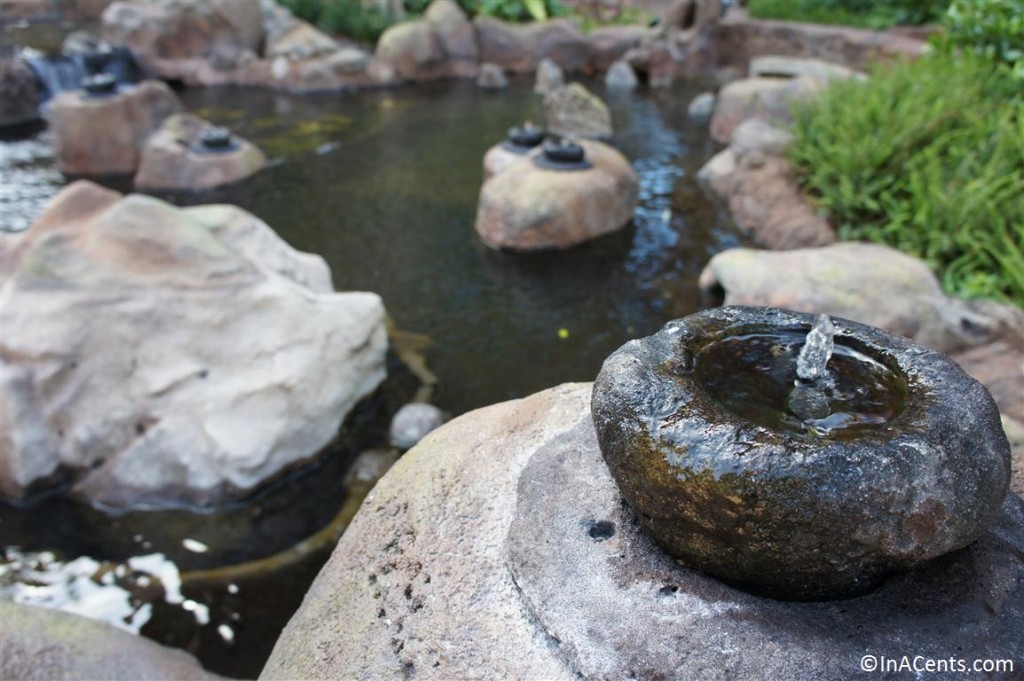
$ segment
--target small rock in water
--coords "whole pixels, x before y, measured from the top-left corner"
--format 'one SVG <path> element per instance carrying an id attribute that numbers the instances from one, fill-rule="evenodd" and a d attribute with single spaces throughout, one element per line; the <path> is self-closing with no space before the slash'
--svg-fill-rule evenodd
<path id="1" fill-rule="evenodd" d="M 392 445 L 401 449 L 408 449 L 412 447 L 430 432 L 444 423 L 443 413 L 435 406 L 424 403 L 411 403 L 403 406 L 395 415 L 391 423 L 389 431 L 389 440 Z"/>
<path id="2" fill-rule="evenodd" d="M 814 381 L 825 374 L 827 363 L 833 353 L 835 328 L 827 315 L 818 315 L 815 320 L 815 324 L 808 334 L 806 342 L 797 359 L 797 374 L 800 379 L 806 381 Z"/>
<path id="3" fill-rule="evenodd" d="M 830 414 L 830 408 L 825 393 L 812 386 L 798 384 L 789 395 L 787 406 L 792 413 L 803 421 L 822 419 Z"/>

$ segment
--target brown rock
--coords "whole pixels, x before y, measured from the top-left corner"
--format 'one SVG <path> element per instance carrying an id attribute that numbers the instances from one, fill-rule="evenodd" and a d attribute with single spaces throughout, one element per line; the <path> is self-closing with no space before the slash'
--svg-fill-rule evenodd
<path id="1" fill-rule="evenodd" d="M 736 225 L 766 247 L 781 250 L 825 245 L 835 242 L 836 236 L 828 222 L 807 204 L 793 176 L 791 165 L 784 158 L 747 155 L 747 168 L 740 165 L 732 149 L 726 149 L 711 159 L 700 171 L 699 177 L 717 196 L 726 201 Z"/>
<path id="2" fill-rule="evenodd" d="M 39 92 L 35 76 L 23 60 L 8 56 L 0 56 L 0 127 L 19 125 L 39 120 Z"/>
<path id="3" fill-rule="evenodd" d="M 429 22 L 422 19 L 393 25 L 381 35 L 377 45 L 376 58 L 393 66 L 396 74 L 401 78 L 409 80 L 426 80 L 446 77 L 448 74 L 445 63 L 446 59 L 442 43 Z"/>
<path id="4" fill-rule="evenodd" d="M 423 17 L 433 26 L 448 60 L 452 75 L 459 77 L 474 77 L 479 54 L 475 29 L 460 6 L 453 0 L 434 0 L 427 9 Z"/>
<path id="5" fill-rule="evenodd" d="M 249 141 L 236 137 L 234 148 L 229 151 L 203 151 L 200 137 L 203 131 L 212 127 L 207 121 L 190 114 L 175 114 L 164 121 L 163 125 L 148 141 L 142 151 L 140 167 L 134 181 L 136 188 L 148 190 L 200 190 L 237 182 L 254 174 L 265 166 L 266 159 L 263 153 Z"/>
<path id="6" fill-rule="evenodd" d="M 149 639 L 122 631 L 112 626 L 73 614 L 4 601 L 2 605 L 4 620 L 4 644 L 0 664 L 0 675 L 5 679 L 47 679 L 51 681 L 81 679 L 101 681 L 161 679 L 212 681 L 224 678 L 203 669 L 195 659 L 183 651 L 162 646 Z"/>
<path id="7" fill-rule="evenodd" d="M 986 386 L 999 406 L 1000 412 L 1017 421 L 1024 421 L 1024 350 L 1002 339 L 955 353 L 951 356 L 967 373 Z"/>
<path id="8" fill-rule="evenodd" d="M 182 104 L 166 84 L 150 80 L 133 87 L 124 87 L 114 96 L 98 98 L 85 98 L 81 90 L 62 92 L 54 98 L 51 111 L 51 124 L 58 167 L 65 175 L 97 176 L 132 173 L 137 170 L 143 146 L 148 138 L 162 123 L 164 119 L 182 109 Z"/>
<path id="9" fill-rule="evenodd" d="M 826 84 L 816 78 L 802 77 L 794 79 L 766 78 L 750 78 L 729 83 L 719 93 L 710 126 L 711 136 L 718 141 L 727 142 L 738 125 L 749 118 L 757 118 L 773 124 L 787 124 L 792 120 L 790 110 L 793 102 L 806 101 L 820 93 Z"/>
<path id="10" fill-rule="evenodd" d="M 252 57 L 258 50 L 263 38 L 261 9 L 259 2 L 236 2 L 232 0 L 160 0 L 153 2 L 146 0 L 121 0 L 111 4 L 103 14 L 103 38 L 113 44 L 127 46 L 145 69 L 161 78 L 178 78 L 190 81 L 200 61 L 215 61 L 221 69 L 230 69 L 247 56 Z"/>
<path id="11" fill-rule="evenodd" d="M 605 103 L 596 95 L 588 91 L 582 84 L 574 82 L 551 91 L 544 96 L 543 104 L 547 130 L 557 135 L 601 139 L 609 138 L 613 135 L 610 111 Z"/>
<path id="12" fill-rule="evenodd" d="M 338 51 L 339 47 L 335 41 L 309 24 L 304 21 L 296 20 L 291 28 L 281 34 L 268 39 L 265 51 L 265 56 L 270 59 L 281 57 L 296 61 L 317 58 L 332 54 Z"/>
<path id="13" fill-rule="evenodd" d="M 568 72 L 582 72 L 587 68 L 588 60 L 587 44 L 579 30 L 574 24 L 566 20 L 557 20 L 521 25 L 511 24 L 491 17 L 477 16 L 473 21 L 477 34 L 481 61 L 495 63 L 508 72 L 517 73 L 528 73 L 535 70 L 540 60 L 547 58 Z"/>
<path id="14" fill-rule="evenodd" d="M 610 26 L 597 28 L 586 35 L 586 40 L 590 56 L 590 68 L 599 72 L 604 72 L 615 62 L 619 60 L 630 50 L 640 46 L 644 39 L 653 33 L 652 29 L 639 26 L 624 25 L 622 26 Z"/>
<path id="15" fill-rule="evenodd" d="M 484 179 L 486 180 L 506 169 L 516 162 L 521 160 L 525 157 L 531 157 L 542 150 L 539 146 L 528 150 L 522 150 L 518 148 L 513 148 L 505 142 L 492 146 L 485 154 L 483 161 Z"/>
<path id="16" fill-rule="evenodd" d="M 532 71 L 540 59 L 549 58 L 567 73 L 580 73 L 586 70 L 588 63 L 588 48 L 583 36 L 576 24 L 564 19 L 557 19 L 539 23 L 527 24 L 526 28 L 534 52 L 531 65 L 524 71 Z"/>
<path id="17" fill-rule="evenodd" d="M 485 182 L 481 190 L 475 227 L 483 242 L 495 248 L 519 250 L 564 249 L 622 228 L 631 220 L 637 202 L 638 186 L 636 175 L 627 159 L 614 149 L 598 142 L 582 142 L 588 161 L 594 166 L 585 170 L 553 170 L 537 167 L 531 157 L 515 162 Z"/>
<path id="18" fill-rule="evenodd" d="M 759 55 L 775 55 L 818 59 L 865 71 L 873 62 L 916 58 L 923 53 L 926 42 L 897 32 L 882 32 L 806 23 L 750 19 L 738 13 L 731 12 L 714 27 L 714 49 L 720 66 L 740 68 L 745 71 L 751 59 Z"/>
<path id="19" fill-rule="evenodd" d="M 486 62 L 480 65 L 479 72 L 476 83 L 480 87 L 484 89 L 504 89 L 508 87 L 508 80 L 505 74 L 499 66 Z"/>

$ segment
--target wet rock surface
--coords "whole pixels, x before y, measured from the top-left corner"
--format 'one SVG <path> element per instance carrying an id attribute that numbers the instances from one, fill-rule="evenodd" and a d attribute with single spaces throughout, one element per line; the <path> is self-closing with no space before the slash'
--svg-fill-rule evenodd
<path id="1" fill-rule="evenodd" d="M 2 607 L 4 624 L 2 653 L 0 657 L 0 675 L 5 679 L 69 679 L 121 680 L 178 679 L 182 681 L 214 681 L 225 678 L 205 671 L 194 658 L 183 651 L 164 647 L 150 640 L 124 632 L 109 625 L 71 614 L 8 602 L 3 602 Z"/>
<path id="2" fill-rule="evenodd" d="M 516 516 L 508 535 L 508 564 L 530 611 L 579 677 L 590 679 L 812 679 L 840 681 L 856 677 L 865 653 L 897 659 L 909 652 L 935 658 L 1019 658 L 1024 650 L 1018 631 L 1024 620 L 1024 592 L 1019 583 L 1024 574 L 1024 502 L 1011 494 L 990 529 L 972 546 L 892 578 L 870 594 L 850 600 L 815 603 L 774 601 L 747 594 L 706 575 L 680 566 L 665 555 L 642 530 L 640 521 L 624 502 L 600 455 L 593 429 L 585 423 L 539 447 L 519 477 Z"/>
<path id="3" fill-rule="evenodd" d="M 38 85 L 34 74 L 24 61 L 13 56 L 0 56 L 0 128 L 30 123 L 39 119 L 38 105 L 39 101 Z"/>
<path id="4" fill-rule="evenodd" d="M 84 181 L 69 186 L 3 257 L 3 370 L 0 382 L 0 431 L 4 453 L 0 482 L 4 495 L 16 497 L 63 474 L 70 478 L 76 495 L 117 508 L 212 504 L 244 495 L 289 466 L 313 457 L 334 438 L 345 415 L 383 380 L 386 337 L 382 300 L 372 293 L 333 293 L 329 269 L 320 257 L 294 251 L 263 222 L 236 207 L 223 205 L 180 209 L 147 196 L 123 196 Z"/>
<path id="5" fill-rule="evenodd" d="M 615 149 L 599 142 L 581 142 L 589 168 L 561 170 L 540 167 L 533 161 L 540 156 L 535 153 L 512 163 L 485 182 L 481 190 L 475 227 L 482 240 L 492 247 L 519 250 L 563 249 L 623 228 L 631 220 L 640 188 L 635 173 L 627 159 Z"/>
<path id="6" fill-rule="evenodd" d="M 240 181 L 256 173 L 266 165 L 266 156 L 249 141 L 234 136 L 223 150 L 204 148 L 201 135 L 213 127 L 207 121 L 190 114 L 175 114 L 164 121 L 161 127 L 146 143 L 142 151 L 140 166 L 134 180 L 136 188 L 152 190 L 201 190 Z"/>
<path id="7" fill-rule="evenodd" d="M 797 600 L 817 600 L 861 594 L 893 570 L 907 569 L 969 544 L 982 534 L 998 512 L 1008 488 L 1010 473 L 1009 446 L 1000 426 L 998 410 L 987 391 L 946 356 L 861 324 L 835 319 L 837 344 L 846 344 L 891 368 L 907 382 L 902 412 L 883 427 L 845 438 L 779 430 L 739 416 L 719 403 L 694 374 L 694 356 L 712 341 L 759 332 L 789 330 L 806 333 L 814 317 L 775 309 L 731 307 L 708 311 L 672 322 L 655 335 L 626 344 L 607 359 L 595 383 L 593 409 L 601 451 L 619 487 L 657 542 L 690 566 L 766 595 Z"/>
<path id="8" fill-rule="evenodd" d="M 859 673 L 859 659 L 867 653 L 897 657 L 909 651 L 938 658 L 1019 658 L 1024 652 L 1019 632 L 1024 620 L 1024 504 L 1010 496 L 989 531 L 971 547 L 894 578 L 864 598 L 826 603 L 787 603 L 755 597 L 672 563 L 638 528 L 601 459 L 589 410 L 590 384 L 563 385 L 525 398 L 468 413 L 438 429 L 400 460 L 373 490 L 278 643 L 260 678 L 468 678 L 480 675 L 529 679 L 629 678 L 794 679 L 846 680 Z"/>

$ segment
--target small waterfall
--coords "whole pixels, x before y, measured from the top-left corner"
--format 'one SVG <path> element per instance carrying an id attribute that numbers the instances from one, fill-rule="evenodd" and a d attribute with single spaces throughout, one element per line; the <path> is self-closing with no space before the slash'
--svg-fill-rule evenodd
<path id="1" fill-rule="evenodd" d="M 122 46 L 90 53 L 70 55 L 56 55 L 26 58 L 26 63 L 33 71 L 39 84 L 40 104 L 45 103 L 59 92 L 80 88 L 84 77 L 90 75 L 104 73 L 111 74 L 119 84 L 137 82 L 141 76 L 141 72 L 130 51 Z"/>

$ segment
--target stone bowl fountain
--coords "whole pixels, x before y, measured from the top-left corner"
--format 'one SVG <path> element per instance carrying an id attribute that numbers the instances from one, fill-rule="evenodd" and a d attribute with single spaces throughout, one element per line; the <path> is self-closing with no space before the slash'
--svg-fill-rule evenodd
<path id="1" fill-rule="evenodd" d="M 724 307 L 669 323 L 655 335 L 627 343 L 606 360 L 594 386 L 592 410 L 601 452 L 625 500 L 637 511 L 641 524 L 667 552 L 687 565 L 754 593 L 787 600 L 818 600 L 852 597 L 874 588 L 887 576 L 964 547 L 982 535 L 998 513 L 1008 489 L 1010 470 L 1009 448 L 995 404 L 985 389 L 945 356 L 872 327 L 771 308 Z"/>

